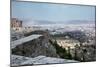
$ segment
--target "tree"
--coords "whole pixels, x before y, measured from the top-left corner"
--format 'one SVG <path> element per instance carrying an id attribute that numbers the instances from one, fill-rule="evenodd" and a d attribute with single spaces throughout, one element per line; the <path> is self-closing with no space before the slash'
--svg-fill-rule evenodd
<path id="1" fill-rule="evenodd" d="M 67 55 L 69 59 L 72 59 L 72 56 L 70 52 L 70 47 L 68 47 L 68 51 Z"/>
<path id="2" fill-rule="evenodd" d="M 85 59 L 85 55 L 87 52 L 87 51 L 84 47 L 82 50 L 82 58 L 83 58 L 82 60 L 84 63 Z"/>
<path id="3" fill-rule="evenodd" d="M 78 60 L 77 54 L 77 50 L 79 47 L 77 43 L 75 46 L 75 54 L 74 59 L 77 60 Z"/>
<path id="4" fill-rule="evenodd" d="M 66 49 L 61 46 L 60 47 L 56 40 L 53 42 L 50 40 L 50 43 L 55 47 L 56 51 L 56 52 L 61 58 L 68 59 L 72 59 L 72 57 L 70 53 L 70 48 L 69 46 L 68 53 L 67 53 Z"/>

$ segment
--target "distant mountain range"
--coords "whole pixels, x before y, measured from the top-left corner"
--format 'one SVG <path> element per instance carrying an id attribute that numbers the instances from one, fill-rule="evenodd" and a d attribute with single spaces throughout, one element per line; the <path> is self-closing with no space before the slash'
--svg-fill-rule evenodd
<path id="1" fill-rule="evenodd" d="M 86 24 L 90 23 L 91 24 L 95 23 L 95 21 L 91 21 L 85 20 L 72 20 L 67 23 L 74 24 Z"/>
<path id="2" fill-rule="evenodd" d="M 55 24 L 53 25 L 60 24 L 58 25 L 63 24 L 95 24 L 95 21 L 82 20 L 76 20 L 66 21 L 62 21 L 56 22 L 52 21 L 40 20 L 26 20 L 28 21 L 24 21 L 23 26 L 27 26 L 40 25 L 51 25 Z"/>

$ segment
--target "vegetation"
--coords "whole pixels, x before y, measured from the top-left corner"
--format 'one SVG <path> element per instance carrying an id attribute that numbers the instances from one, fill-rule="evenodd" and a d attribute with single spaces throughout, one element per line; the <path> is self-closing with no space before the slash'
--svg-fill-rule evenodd
<path id="1" fill-rule="evenodd" d="M 67 55 L 69 59 L 73 59 L 72 58 L 70 51 L 70 47 L 68 47 L 68 51 Z"/>
<path id="2" fill-rule="evenodd" d="M 86 40 L 87 42 L 87 37 L 84 32 L 78 31 L 75 31 L 71 32 L 67 32 L 67 34 L 69 37 L 79 41 L 81 43 L 85 42 Z"/>
<path id="3" fill-rule="evenodd" d="M 64 32 L 63 34 L 56 34 L 51 36 L 54 37 L 62 37 L 69 36 L 69 37 L 74 39 L 77 40 L 82 43 L 86 41 L 87 41 L 88 38 L 87 37 L 84 32 L 80 31 L 72 31 L 68 32 Z"/>
<path id="4" fill-rule="evenodd" d="M 53 43 L 51 40 L 49 40 L 52 45 L 56 48 L 56 52 L 61 58 L 68 59 L 72 59 L 72 57 L 70 53 L 70 48 L 69 46 L 68 51 L 64 48 L 58 45 L 56 39 Z"/>
<path id="5" fill-rule="evenodd" d="M 78 54 L 77 51 L 79 48 L 78 44 L 76 44 L 75 47 L 75 51 L 74 58 L 72 59 L 79 60 Z"/>

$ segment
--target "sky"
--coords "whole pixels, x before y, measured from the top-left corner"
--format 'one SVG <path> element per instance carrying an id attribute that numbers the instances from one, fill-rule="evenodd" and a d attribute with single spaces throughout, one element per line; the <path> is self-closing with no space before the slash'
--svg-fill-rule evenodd
<path id="1" fill-rule="evenodd" d="M 86 6 L 78 5 L 60 4 L 45 3 L 28 2 L 24 2 L 14 1 L 12 3 L 12 16 L 13 18 L 17 18 L 25 20 L 29 19 L 28 20 L 34 19 L 32 20 L 38 20 L 53 21 L 61 21 L 76 20 L 84 20 L 95 21 L 95 6 Z"/>

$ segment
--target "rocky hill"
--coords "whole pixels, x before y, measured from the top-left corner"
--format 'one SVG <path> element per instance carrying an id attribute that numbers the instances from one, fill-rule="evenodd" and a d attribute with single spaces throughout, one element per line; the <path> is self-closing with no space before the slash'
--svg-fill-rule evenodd
<path id="1" fill-rule="evenodd" d="M 19 45 L 12 49 L 12 54 L 17 55 L 29 57 L 36 57 L 40 55 L 43 55 L 49 57 L 59 57 L 56 52 L 56 50 L 50 42 L 49 44 L 49 39 L 48 38 L 44 36 L 40 36 L 39 38 L 35 39 L 32 40 L 21 44 L 22 45 Z M 12 43 L 12 45 L 13 45 L 13 44 Z"/>

